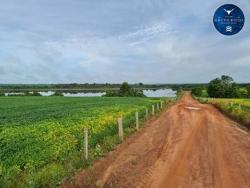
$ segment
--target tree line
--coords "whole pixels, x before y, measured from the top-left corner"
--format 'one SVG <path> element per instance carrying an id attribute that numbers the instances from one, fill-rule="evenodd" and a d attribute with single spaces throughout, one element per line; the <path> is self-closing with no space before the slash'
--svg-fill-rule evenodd
<path id="1" fill-rule="evenodd" d="M 221 98 L 250 98 L 250 84 L 237 84 L 232 77 L 225 75 L 221 75 L 223 76 L 214 79 L 210 81 L 207 87 L 196 87 L 191 90 L 193 95 L 200 97 L 204 97 Z"/>

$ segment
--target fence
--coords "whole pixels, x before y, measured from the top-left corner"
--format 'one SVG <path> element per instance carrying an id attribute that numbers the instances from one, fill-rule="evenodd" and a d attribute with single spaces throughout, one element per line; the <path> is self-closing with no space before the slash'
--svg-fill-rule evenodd
<path id="1" fill-rule="evenodd" d="M 123 141 L 124 139 L 124 128 L 127 128 L 123 125 L 125 121 L 128 129 L 129 126 L 133 126 L 134 129 L 138 131 L 140 129 L 140 125 L 143 125 L 144 121 L 148 120 L 149 118 L 149 109 L 147 108 L 142 111 L 138 112 L 138 111 L 135 112 L 135 116 L 133 117 L 126 117 L 128 118 L 118 117 L 117 120 L 117 129 L 115 129 L 117 135 L 117 130 L 118 130 L 118 136 L 120 141 Z M 88 160 L 89 158 L 89 131 L 87 127 L 84 128 L 83 139 L 83 156 L 84 160 Z M 167 100 L 163 101 L 160 101 L 160 103 L 155 103 L 157 104 L 152 105 L 151 114 L 153 116 L 157 113 L 155 112 L 160 112 L 164 107 L 167 103 Z"/>

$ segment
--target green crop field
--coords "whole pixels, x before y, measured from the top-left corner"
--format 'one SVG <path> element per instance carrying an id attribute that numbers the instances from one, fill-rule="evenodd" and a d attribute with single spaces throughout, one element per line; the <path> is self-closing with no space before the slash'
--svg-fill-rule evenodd
<path id="1" fill-rule="evenodd" d="M 97 158 L 107 151 L 112 150 L 119 141 L 117 134 L 117 128 L 116 121 L 117 117 L 122 116 L 124 120 L 125 135 L 134 131 L 134 124 L 135 120 L 134 115 L 135 111 L 139 111 L 140 120 L 143 121 L 146 108 L 150 108 L 152 104 L 159 103 L 161 99 L 145 98 L 127 98 L 81 97 L 77 98 L 57 97 L 0 97 L 0 187 L 57 187 L 64 177 L 74 174 L 76 170 L 87 166 Z M 89 127 L 89 144 L 90 152 L 88 161 L 83 160 L 83 127 Z"/>

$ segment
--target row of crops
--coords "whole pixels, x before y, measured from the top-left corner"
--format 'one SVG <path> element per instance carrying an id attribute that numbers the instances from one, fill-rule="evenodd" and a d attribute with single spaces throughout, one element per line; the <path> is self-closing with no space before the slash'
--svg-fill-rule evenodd
<path id="1" fill-rule="evenodd" d="M 123 124 L 125 136 L 134 131 L 135 131 L 135 111 L 139 112 L 140 121 L 143 122 L 145 118 L 145 108 L 150 109 L 152 105 L 160 102 L 160 98 L 118 98 L 88 97 L 84 98 L 44 97 L 0 97 L 0 187 L 56 187 L 67 177 L 72 176 L 77 170 L 88 166 L 96 159 L 112 149 L 120 142 L 117 133 L 117 128 L 116 121 L 118 117 L 123 117 Z M 88 127 L 89 133 L 89 160 L 83 160 L 83 131 L 84 127 Z"/>
<path id="2" fill-rule="evenodd" d="M 208 103 L 212 104 L 228 115 L 234 119 L 238 121 L 244 125 L 249 129 L 250 129 L 250 100 L 248 99 L 222 99 L 204 98 L 200 98 L 199 100 L 204 103 Z"/>

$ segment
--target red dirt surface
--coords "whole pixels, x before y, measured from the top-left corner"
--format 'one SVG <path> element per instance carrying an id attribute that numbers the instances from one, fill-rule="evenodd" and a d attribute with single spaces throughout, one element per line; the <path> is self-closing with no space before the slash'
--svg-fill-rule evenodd
<path id="1" fill-rule="evenodd" d="M 250 188 L 250 134 L 239 128 L 239 125 L 226 117 L 211 105 L 202 104 L 192 98 L 189 93 L 185 93 L 181 100 L 175 105 L 171 107 L 164 112 L 157 118 L 149 122 L 144 129 L 142 129 L 133 135 L 117 147 L 117 149 L 95 163 L 94 166 L 79 173 L 71 183 L 65 183 L 62 187 L 73 187 L 77 188 L 84 187 L 89 187 L 142 188 L 197 188 L 201 187 L 232 188 Z"/>

